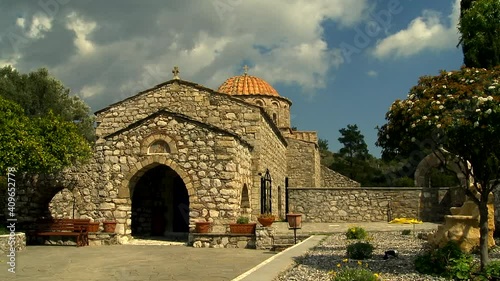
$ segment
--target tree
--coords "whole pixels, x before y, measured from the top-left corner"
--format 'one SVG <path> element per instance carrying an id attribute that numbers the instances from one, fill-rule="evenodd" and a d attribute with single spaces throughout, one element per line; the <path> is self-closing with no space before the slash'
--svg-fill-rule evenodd
<path id="1" fill-rule="evenodd" d="M 339 150 L 339 154 L 346 157 L 351 163 L 355 159 L 365 160 L 368 156 L 368 151 L 367 146 L 364 140 L 364 136 L 361 133 L 356 125 L 352 125 L 348 124 L 347 128 L 343 128 L 339 130 L 342 136 L 338 138 L 339 142 L 345 146 Z"/>
<path id="2" fill-rule="evenodd" d="M 0 134 L 0 169 L 5 172 L 10 166 L 21 172 L 44 173 L 50 173 L 60 170 L 65 167 L 87 159 L 91 153 L 91 148 L 74 123 L 66 121 L 50 112 L 45 116 L 28 118 L 24 113 L 22 108 L 13 102 L 0 97 L 0 130 L 3 134 Z"/>
<path id="3" fill-rule="evenodd" d="M 47 116 L 50 112 L 66 121 L 74 122 L 82 135 L 91 143 L 94 141 L 94 116 L 90 113 L 90 109 L 78 96 L 70 96 L 70 90 L 64 87 L 61 82 L 50 76 L 48 70 L 43 68 L 28 74 L 21 74 L 9 66 L 0 68 L 0 96 L 12 101 L 21 106 L 25 114 L 29 117 L 34 117 Z"/>
<path id="4" fill-rule="evenodd" d="M 437 76 L 427 76 L 421 77 L 417 85 L 412 88 L 405 100 L 395 100 L 386 116 L 387 123 L 381 127 L 378 133 L 378 145 L 382 146 L 385 153 L 397 154 L 416 143 L 431 149 L 441 161 L 445 167 L 452 162 L 458 165 L 468 180 L 472 179 L 465 188 L 466 193 L 477 204 L 480 215 L 480 252 L 482 269 L 489 262 L 488 249 L 488 197 L 500 182 L 500 143 L 498 139 L 500 135 L 500 66 L 489 70 L 476 68 L 463 68 L 459 71 L 447 72 L 443 71 Z"/>
<path id="5" fill-rule="evenodd" d="M 468 67 L 485 68 L 489 68 L 500 65 L 500 1 L 496 0 L 461 0 L 461 12 L 459 25 L 458 27 L 461 34 L 461 38 L 459 43 L 462 47 L 464 55 L 464 64 Z"/>
<path id="6" fill-rule="evenodd" d="M 329 147 L 328 149 L 328 140 L 319 138 L 318 143 L 319 148 L 320 152 L 323 152 L 328 151 Z"/>
<path id="7" fill-rule="evenodd" d="M 338 139 L 343 146 L 336 155 L 334 153 L 333 163 L 328 167 L 359 182 L 364 186 L 371 185 L 381 185 L 382 173 L 378 166 L 376 159 L 368 153 L 368 149 L 363 136 L 356 125 L 347 125 L 347 128 L 343 128 L 338 131 L 342 134 Z"/>

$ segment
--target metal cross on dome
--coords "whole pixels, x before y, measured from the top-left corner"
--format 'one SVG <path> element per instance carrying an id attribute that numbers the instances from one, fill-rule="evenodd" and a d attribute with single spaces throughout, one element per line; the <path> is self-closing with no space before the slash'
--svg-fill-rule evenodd
<path id="1" fill-rule="evenodd" d="M 180 79 L 178 75 L 179 73 L 179 68 L 176 66 L 175 65 L 172 71 L 173 75 L 173 79 L 178 79 L 176 80 Z"/>
<path id="2" fill-rule="evenodd" d="M 244 75 L 247 75 L 248 73 L 248 69 L 250 68 L 246 65 L 243 67 L 244 71 Z"/>

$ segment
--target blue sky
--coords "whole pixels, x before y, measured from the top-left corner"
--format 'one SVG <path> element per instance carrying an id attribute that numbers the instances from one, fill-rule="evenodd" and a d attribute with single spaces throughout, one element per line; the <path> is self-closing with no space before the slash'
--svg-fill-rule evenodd
<path id="1" fill-rule="evenodd" d="M 459 0 L 316 0 L 274 0 L 214 0 L 206 1 L 184 0 L 162 1 L 158 0 L 134 1 L 51 0 L 43 1 L 0 1 L 0 66 L 10 64 L 24 73 L 44 66 L 75 94 L 83 98 L 94 111 L 172 78 L 172 66 L 179 66 L 181 78 L 215 89 L 228 78 L 243 73 L 242 66 L 247 63 L 250 67 L 249 74 L 263 78 L 275 87 L 280 94 L 292 100 L 292 124 L 302 130 L 317 130 L 320 138 L 327 139 L 332 151 L 340 149 L 338 130 L 350 124 L 357 124 L 363 134 L 372 154 L 379 157 L 380 149 L 375 147 L 376 135 L 375 127 L 384 124 L 384 116 L 393 100 L 405 98 L 406 94 L 422 75 L 436 75 L 440 69 L 451 70 L 461 68 L 463 57 L 460 48 L 456 48 L 459 36 L 456 27 L 459 9 Z M 348 56 L 346 50 L 355 51 Z"/>

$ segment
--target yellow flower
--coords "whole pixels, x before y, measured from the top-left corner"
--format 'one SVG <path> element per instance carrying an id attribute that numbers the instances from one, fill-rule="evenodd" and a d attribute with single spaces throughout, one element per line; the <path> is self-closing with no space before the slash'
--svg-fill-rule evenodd
<path id="1" fill-rule="evenodd" d="M 362 265 L 362 262 L 360 261 L 356 262 L 359 264 L 357 265 Z"/>
<path id="2" fill-rule="evenodd" d="M 340 262 L 338 265 L 337 263 L 337 267 L 340 268 L 341 266 Z"/>
<path id="3" fill-rule="evenodd" d="M 348 259 L 346 258 L 342 260 L 344 261 L 342 262 L 347 263 L 348 261 Z"/>
<path id="4" fill-rule="evenodd" d="M 379 278 L 379 275 L 376 273 L 373 275 L 377 278 Z"/>

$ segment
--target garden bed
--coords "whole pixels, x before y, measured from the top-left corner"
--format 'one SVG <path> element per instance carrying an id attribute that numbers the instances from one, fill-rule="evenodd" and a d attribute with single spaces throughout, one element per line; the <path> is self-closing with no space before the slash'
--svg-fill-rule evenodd
<path id="1" fill-rule="evenodd" d="M 370 242 L 374 247 L 372 258 L 361 261 L 363 266 L 380 275 L 385 280 L 406 280 L 417 281 L 448 280 L 444 278 L 421 274 L 415 270 L 414 261 L 417 255 L 423 253 L 427 246 L 427 241 L 416 238 L 412 235 L 403 235 L 399 232 L 377 232 L 369 233 L 370 238 Z M 337 271 L 342 267 L 355 267 L 359 266 L 357 260 L 346 260 L 346 251 L 347 245 L 354 242 L 353 240 L 347 240 L 345 233 L 337 233 L 327 237 L 317 246 L 304 255 L 296 259 L 294 266 L 280 275 L 275 281 L 296 280 L 331 280 L 333 271 Z M 398 257 L 384 260 L 384 253 L 388 250 L 398 250 Z M 490 253 L 490 258 L 495 259 L 500 259 L 500 253 L 497 248 Z"/>

